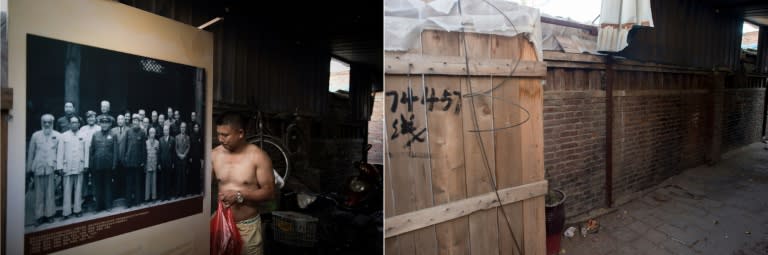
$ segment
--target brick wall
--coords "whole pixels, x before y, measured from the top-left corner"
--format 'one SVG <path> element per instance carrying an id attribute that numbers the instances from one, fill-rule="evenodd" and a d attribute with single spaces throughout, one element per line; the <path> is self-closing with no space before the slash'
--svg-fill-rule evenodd
<path id="1" fill-rule="evenodd" d="M 619 201 L 652 186 L 684 169 L 705 163 L 711 142 L 712 105 L 711 82 L 707 75 L 617 71 L 614 90 L 613 153 L 613 191 L 614 201 Z M 605 96 L 602 70 L 550 68 L 545 86 L 544 105 L 545 172 L 551 188 L 563 189 L 569 195 L 566 204 L 566 215 L 572 217 L 605 206 L 605 105 Z"/>
<path id="2" fill-rule="evenodd" d="M 605 170 L 605 94 L 601 87 L 601 71 L 550 69 L 548 73 L 547 82 L 544 88 L 544 160 L 546 177 L 549 182 L 550 187 L 560 189 L 567 193 L 568 199 L 565 204 L 567 215 L 576 215 L 598 207 L 603 203 L 605 194 L 604 190 Z"/>
<path id="3" fill-rule="evenodd" d="M 372 145 L 372 146 L 367 155 L 368 162 L 372 164 L 383 164 L 383 159 L 384 115 L 384 92 L 376 92 L 374 98 L 372 113 L 368 125 L 368 143 Z"/>
<path id="4" fill-rule="evenodd" d="M 765 94 L 765 89 L 759 88 L 729 88 L 724 91 L 724 99 L 722 145 L 722 151 L 726 152 L 748 144 L 760 141 L 762 134 L 763 108 L 763 101 Z"/>

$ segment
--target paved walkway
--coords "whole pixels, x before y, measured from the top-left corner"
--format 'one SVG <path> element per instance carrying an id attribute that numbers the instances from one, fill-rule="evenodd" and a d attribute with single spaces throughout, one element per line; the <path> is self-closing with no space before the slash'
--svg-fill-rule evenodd
<path id="1" fill-rule="evenodd" d="M 656 255 L 673 254 L 768 254 L 768 151 L 763 149 L 764 144 L 757 143 L 727 155 L 721 162 L 714 166 L 703 166 L 687 170 L 663 182 L 658 189 L 630 202 L 618 207 L 616 211 L 596 218 L 601 226 L 598 233 L 570 238 L 563 237 L 561 254 L 652 254 Z"/>

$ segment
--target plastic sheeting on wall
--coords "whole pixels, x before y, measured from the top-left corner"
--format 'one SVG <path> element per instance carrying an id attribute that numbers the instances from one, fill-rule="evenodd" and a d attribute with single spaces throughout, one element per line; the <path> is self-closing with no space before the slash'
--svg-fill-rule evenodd
<path id="1" fill-rule="evenodd" d="M 558 39 L 566 38 L 570 40 L 574 46 L 577 46 L 579 53 L 587 52 L 592 53 L 596 53 L 596 44 L 597 40 L 596 36 L 591 34 L 583 29 L 554 24 L 550 24 L 542 21 L 542 46 L 543 50 L 562 51 L 567 52 L 561 44 L 561 43 Z"/>
<path id="2" fill-rule="evenodd" d="M 652 13 L 651 9 L 650 0 L 602 0 L 601 15 L 601 22 L 598 31 L 598 36 L 597 51 L 617 52 L 627 47 L 627 36 L 632 27 L 637 25 L 653 27 Z"/>
<path id="3" fill-rule="evenodd" d="M 541 27 L 539 10 L 514 3 L 500 0 L 462 0 L 459 13 L 459 0 L 436 0 L 427 3 L 423 0 L 385 0 L 385 51 L 406 51 L 418 45 L 421 32 L 425 29 L 430 29 L 448 31 L 461 31 L 462 28 L 467 32 L 512 36 L 522 34 L 533 43 L 539 60 L 543 60 L 541 44 Z"/>

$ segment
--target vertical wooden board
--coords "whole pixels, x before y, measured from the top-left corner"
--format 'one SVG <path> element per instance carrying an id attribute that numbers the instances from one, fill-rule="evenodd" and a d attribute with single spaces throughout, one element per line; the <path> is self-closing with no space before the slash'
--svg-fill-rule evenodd
<path id="1" fill-rule="evenodd" d="M 471 130 L 489 130 L 493 128 L 493 91 L 484 96 L 466 97 L 462 99 L 463 107 L 462 115 L 464 130 L 464 156 L 466 168 L 467 197 L 471 197 L 492 192 L 492 182 L 495 177 L 495 160 L 493 136 L 491 132 L 467 132 Z M 470 254 L 499 254 L 498 219 L 498 214 L 496 209 L 475 212 L 469 216 Z M 466 40 L 468 55 L 471 59 L 483 60 L 490 59 L 490 35 L 467 34 Z M 469 80 L 463 79 L 461 87 L 462 96 L 492 90 L 492 79 L 488 77 L 477 77 Z"/>
<path id="2" fill-rule="evenodd" d="M 545 208 L 545 203 L 544 196 L 534 197 L 523 201 L 524 233 L 525 231 L 524 240 L 525 247 L 524 251 L 526 255 L 544 255 L 546 250 Z"/>
<path id="3" fill-rule="evenodd" d="M 546 83 L 544 87 L 545 91 L 551 91 L 555 89 L 553 89 L 554 81 L 554 68 L 547 68 Z"/>
<path id="4" fill-rule="evenodd" d="M 521 134 L 521 142 L 523 150 L 523 162 L 522 167 L 524 171 L 523 180 L 525 184 L 545 179 L 544 178 L 543 149 L 544 145 L 543 132 L 543 91 L 541 87 L 541 80 L 537 78 L 519 78 L 520 82 L 519 101 L 521 106 L 527 109 L 530 115 L 529 121 L 519 127 Z M 529 43 L 524 44 L 523 58 L 527 60 L 536 60 L 535 52 L 533 46 Z"/>
<path id="5" fill-rule="evenodd" d="M 624 90 L 625 88 L 624 76 L 624 72 L 620 71 L 614 71 L 614 83 L 612 84 L 614 92 L 615 91 L 620 90 Z"/>
<path id="6" fill-rule="evenodd" d="M 394 199 L 394 191 L 392 183 L 392 173 L 393 169 L 391 169 L 392 164 L 391 163 L 390 156 L 386 155 L 384 157 L 384 161 L 386 169 L 385 171 L 384 192 L 385 206 L 384 215 L 385 219 L 397 215 L 395 214 Z M 385 245 L 384 250 L 386 255 L 397 255 L 399 250 L 398 245 L 398 237 L 394 237 L 385 239 Z M 392 117 L 392 113 L 385 111 L 385 123 L 391 123 Z M 384 143 L 384 153 L 389 153 L 388 143 Z"/>
<path id="7" fill-rule="evenodd" d="M 406 100 L 410 96 L 415 96 L 413 88 L 422 88 L 421 76 L 411 76 L 411 77 L 388 75 L 386 77 L 387 86 L 385 94 L 385 120 L 387 125 L 386 142 L 389 150 L 386 156 L 389 158 L 389 168 L 391 179 L 394 212 L 393 216 L 433 206 L 431 187 L 429 152 L 426 145 L 427 137 L 424 106 L 420 107 L 420 102 Z M 434 226 L 433 226 L 396 236 L 397 245 L 393 253 L 402 254 L 437 254 L 437 246 Z M 392 244 L 392 240 L 387 243 Z"/>
<path id="8" fill-rule="evenodd" d="M 459 37 L 459 45 L 460 55 L 463 56 L 465 55 L 465 48 L 463 42 L 466 41 L 467 43 L 466 51 L 468 52 L 468 56 L 470 60 L 483 60 L 490 59 L 491 50 L 490 43 L 490 35 L 485 34 L 469 33 L 464 34 L 465 39 L 463 41 L 460 34 Z"/>
<path id="9" fill-rule="evenodd" d="M 557 68 L 556 70 L 555 68 L 554 83 L 554 90 L 559 91 L 565 90 L 565 85 L 566 87 L 565 81 L 565 77 L 566 73 L 565 69 L 561 68 Z"/>
<path id="10" fill-rule="evenodd" d="M 442 204 L 466 198 L 466 188 L 463 145 L 463 131 L 461 115 L 461 92 L 460 85 L 461 77 L 437 76 L 426 76 L 420 99 L 426 111 L 427 131 L 432 173 L 432 191 L 435 205 Z M 439 254 L 468 254 L 469 243 L 468 230 L 468 217 L 461 217 L 456 219 L 436 225 L 438 248 Z M 460 56 L 460 34 L 455 32 L 437 31 L 429 31 L 422 32 L 422 51 L 424 55 Z"/>
<path id="11" fill-rule="evenodd" d="M 649 89 L 658 89 L 658 84 L 656 83 L 656 79 L 657 73 L 655 72 L 649 72 L 648 75 L 648 84 L 647 84 Z"/>
<path id="12" fill-rule="evenodd" d="M 520 126 L 522 153 L 522 167 L 523 171 L 522 180 L 523 184 L 531 183 L 537 181 L 544 180 L 545 175 L 544 171 L 543 146 L 544 148 L 543 129 L 543 91 L 541 87 L 541 80 L 537 78 L 522 78 L 520 82 L 520 90 L 519 95 L 520 101 L 520 105 L 528 110 L 530 114 L 530 118 L 528 122 Z M 546 250 L 546 241 L 544 210 L 544 197 L 540 196 L 523 201 L 523 226 L 524 234 L 523 239 L 525 254 L 530 255 L 544 255 Z M 522 58 L 528 60 L 535 60 L 536 56 L 533 46 L 529 43 L 524 43 Z"/>
<path id="13" fill-rule="evenodd" d="M 463 107 L 460 103 L 460 77 L 431 76 L 426 78 L 425 89 L 428 91 L 425 96 L 428 126 L 427 130 L 432 170 L 432 189 L 435 205 L 442 204 L 466 198 L 466 181 L 463 142 L 463 130 L 461 112 Z M 454 220 L 436 225 L 439 254 L 466 254 L 469 246 L 468 229 L 468 220 L 466 216 Z"/>
<path id="14" fill-rule="evenodd" d="M 574 88 L 576 88 L 576 90 L 588 90 L 587 73 L 586 71 L 581 69 L 576 69 L 578 70 L 574 70 L 573 74 L 574 78 L 573 77 L 574 83 Z"/>
<path id="15" fill-rule="evenodd" d="M 424 30 L 421 35 L 422 41 L 422 55 L 445 56 L 460 56 L 460 47 L 459 40 L 460 34 L 455 32 L 440 31 L 434 30 Z"/>
<path id="16" fill-rule="evenodd" d="M 522 50 L 520 47 L 520 42 L 526 40 L 519 37 L 508 37 L 496 35 L 490 35 L 491 45 L 491 59 L 507 59 L 513 63 L 517 61 L 522 54 Z"/>
<path id="17" fill-rule="evenodd" d="M 601 71 L 599 70 L 590 70 L 588 75 L 589 77 L 589 89 L 594 90 L 603 90 L 601 79 Z"/>
<path id="18" fill-rule="evenodd" d="M 494 132 L 495 158 L 495 167 L 497 179 L 498 189 L 516 186 L 521 184 L 522 172 L 521 158 L 520 129 L 516 127 L 501 130 Z M 493 85 L 501 84 L 494 91 L 494 96 L 500 99 L 493 99 L 493 118 L 494 128 L 505 128 L 520 122 L 523 115 L 518 107 L 510 103 L 519 103 L 519 81 L 514 78 L 493 78 Z M 518 245 L 522 246 L 522 207 L 522 203 L 513 203 L 498 209 L 499 221 L 499 254 L 519 254 L 516 250 L 513 238 L 513 232 Z M 525 40 L 518 37 L 506 37 L 493 35 L 491 39 L 491 58 L 497 58 L 518 59 L 521 55 L 520 40 Z M 512 231 L 510 232 L 507 223 L 508 218 Z M 561 89 L 555 86 L 555 90 Z"/>
<path id="19" fill-rule="evenodd" d="M 634 79 L 637 84 L 637 89 L 644 89 L 642 90 L 650 89 L 649 86 L 648 77 L 649 79 L 648 73 L 650 72 L 635 72 L 636 76 L 635 75 Z"/>
<path id="20" fill-rule="evenodd" d="M 463 112 L 465 157 L 467 174 L 467 196 L 471 197 L 492 192 L 492 182 L 495 178 L 495 157 L 493 136 L 491 132 L 466 132 L 475 129 L 488 130 L 493 129 L 493 101 L 491 97 L 481 96 L 463 99 L 465 108 Z M 476 212 L 469 216 L 471 254 L 499 254 L 498 219 L 497 209 Z M 472 78 L 471 83 L 473 93 L 490 90 L 492 86 L 491 78 Z M 466 95 L 470 93 L 468 85 L 465 80 L 462 89 L 462 94 Z M 475 127 L 473 118 L 477 118 L 477 127 Z M 474 116 L 472 113 L 474 100 Z M 482 138 L 482 147 L 480 142 Z"/>
<path id="21" fill-rule="evenodd" d="M 414 192 L 413 187 L 409 187 L 408 174 L 412 170 L 408 168 L 408 159 L 401 153 L 408 152 L 402 149 L 404 143 L 400 141 L 391 139 L 395 134 L 399 135 L 398 118 L 402 111 L 399 102 L 400 91 L 408 86 L 408 78 L 401 76 L 386 75 L 386 80 L 385 115 L 385 122 L 387 127 L 387 131 L 385 135 L 385 147 L 389 149 L 385 157 L 387 161 L 387 175 L 389 178 L 389 190 L 385 189 L 388 196 L 391 196 L 391 206 L 393 210 L 384 212 L 390 217 L 412 210 L 416 206 L 408 204 L 412 200 L 404 195 L 410 192 Z M 412 232 L 387 239 L 387 245 L 386 249 L 388 254 L 413 254 L 415 250 L 415 233 Z M 397 110 L 393 110 L 396 106 Z"/>
<path id="22" fill-rule="evenodd" d="M 522 179 L 523 183 L 529 183 L 544 180 L 543 153 L 543 92 L 537 79 L 524 79 L 520 84 L 520 99 L 521 105 L 530 111 L 531 117 L 529 121 L 520 127 L 522 135 L 521 140 L 523 151 L 523 161 L 522 165 L 524 170 Z M 523 215 L 525 254 L 545 254 L 544 202 L 543 196 L 534 198 L 523 201 Z"/>
<path id="23" fill-rule="evenodd" d="M 426 107 L 414 98 L 413 105 L 414 121 L 414 138 L 419 137 L 420 132 L 424 132 L 421 138 L 425 138 L 423 141 L 413 140 L 412 146 L 413 156 L 410 160 L 417 166 L 417 172 L 419 181 L 417 190 L 420 194 L 416 204 L 419 205 L 417 209 L 422 209 L 434 206 L 434 196 L 432 192 L 432 168 L 430 160 L 431 156 L 429 145 L 429 130 L 428 132 L 429 120 L 426 114 Z M 435 225 L 415 231 L 416 235 L 416 254 L 430 255 L 434 254 L 438 254 L 438 238 Z M 424 75 L 413 81 L 411 87 L 415 96 L 418 91 L 424 91 Z"/>

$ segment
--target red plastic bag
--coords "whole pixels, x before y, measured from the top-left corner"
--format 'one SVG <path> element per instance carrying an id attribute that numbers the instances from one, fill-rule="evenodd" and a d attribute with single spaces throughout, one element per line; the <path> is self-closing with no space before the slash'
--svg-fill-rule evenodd
<path id="1" fill-rule="evenodd" d="M 234 255 L 239 255 L 241 252 L 243 243 L 235 222 L 230 208 L 225 208 L 222 202 L 219 199 L 218 204 L 218 208 L 216 213 L 212 218 L 210 222 L 210 236 L 211 247 L 210 254 L 223 255 L 221 254 Z"/>

